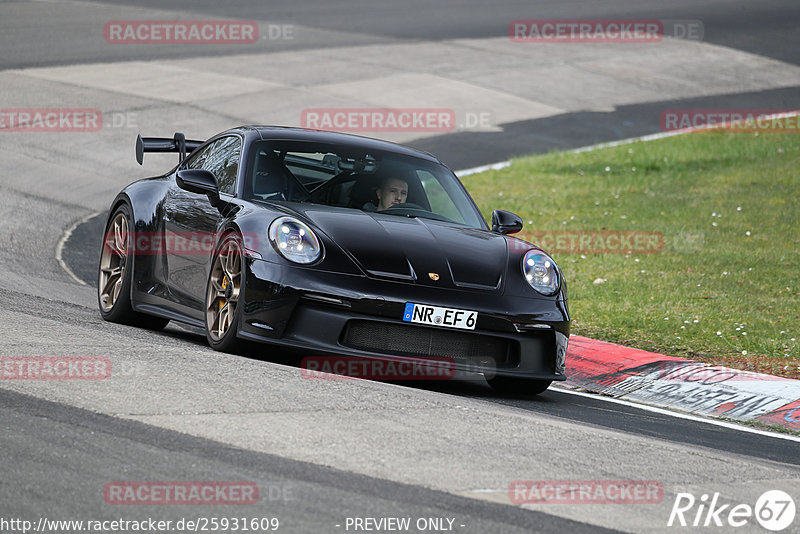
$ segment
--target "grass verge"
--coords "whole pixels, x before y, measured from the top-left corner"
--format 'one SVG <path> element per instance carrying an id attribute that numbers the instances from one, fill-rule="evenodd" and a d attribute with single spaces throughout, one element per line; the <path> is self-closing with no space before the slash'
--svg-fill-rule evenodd
<path id="1" fill-rule="evenodd" d="M 464 177 L 463 181 L 487 219 L 496 207 L 518 213 L 526 224 L 520 236 L 547 249 L 565 273 L 568 283 L 573 333 L 648 350 L 736 368 L 800 379 L 800 133 L 735 133 L 711 130 L 579 153 L 563 152 L 515 159 L 509 168 Z"/>

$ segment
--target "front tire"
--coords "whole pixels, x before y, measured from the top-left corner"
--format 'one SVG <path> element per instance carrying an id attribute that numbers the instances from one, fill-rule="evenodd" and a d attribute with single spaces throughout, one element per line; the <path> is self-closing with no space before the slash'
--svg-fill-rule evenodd
<path id="1" fill-rule="evenodd" d="M 219 351 L 232 352 L 242 347 L 242 342 L 236 337 L 242 311 L 240 304 L 243 300 L 244 287 L 242 242 L 238 235 L 232 233 L 225 236 L 218 247 L 213 259 L 207 284 L 205 304 L 205 327 L 207 341 L 212 348 Z"/>
<path id="2" fill-rule="evenodd" d="M 114 212 L 105 230 L 98 271 L 98 304 L 102 318 L 107 321 L 141 327 L 154 330 L 161 330 L 169 323 L 168 319 L 142 314 L 134 311 L 130 297 L 133 273 L 131 227 L 131 210 L 127 204 L 121 204 Z"/>
<path id="3" fill-rule="evenodd" d="M 545 392 L 553 381 L 548 380 L 538 380 L 501 376 L 497 376 L 487 380 L 490 386 L 496 391 L 501 394 L 513 396 L 534 396 Z"/>

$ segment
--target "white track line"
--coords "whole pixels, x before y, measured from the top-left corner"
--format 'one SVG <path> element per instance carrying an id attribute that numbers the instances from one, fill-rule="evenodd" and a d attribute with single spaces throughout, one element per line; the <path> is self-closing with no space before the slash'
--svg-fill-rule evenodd
<path id="1" fill-rule="evenodd" d="M 78 283 L 81 285 L 87 285 L 87 283 L 78 277 L 69 267 L 64 261 L 62 256 L 63 248 L 66 242 L 78 226 L 86 222 L 92 218 L 103 212 L 93 212 L 77 221 L 72 224 L 64 233 L 57 243 L 55 254 L 55 258 L 67 274 L 71 277 Z"/>
<path id="2" fill-rule="evenodd" d="M 498 170 L 507 167 L 511 165 L 511 160 L 500 162 L 492 164 L 475 167 L 468 169 L 454 172 L 456 175 L 460 177 L 466 176 L 471 174 L 475 174 L 483 172 L 490 170 Z"/>
<path id="3" fill-rule="evenodd" d="M 633 402 L 612 397 L 589 393 L 568 389 L 561 387 L 555 387 L 551 390 L 569 394 L 609 402 L 677 418 L 690 420 L 744 432 L 763 436 L 791 441 L 800 443 L 800 436 L 767 431 L 725 421 L 693 415 L 683 412 L 660 408 L 647 404 Z"/>

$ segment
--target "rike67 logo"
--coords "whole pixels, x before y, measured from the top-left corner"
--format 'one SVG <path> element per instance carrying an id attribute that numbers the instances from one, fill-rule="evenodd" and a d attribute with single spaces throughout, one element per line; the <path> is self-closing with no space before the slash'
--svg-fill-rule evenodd
<path id="1" fill-rule="evenodd" d="M 762 527 L 770 531 L 776 532 L 784 530 L 793 523 L 796 512 L 795 502 L 789 494 L 780 490 L 770 490 L 763 493 L 756 501 L 754 507 L 746 503 L 734 504 L 720 504 L 720 492 L 715 492 L 712 497 L 705 493 L 698 499 L 691 493 L 678 492 L 666 526 L 695 527 L 724 527 L 726 532 L 731 528 L 736 528 L 751 524 L 753 519 Z"/>

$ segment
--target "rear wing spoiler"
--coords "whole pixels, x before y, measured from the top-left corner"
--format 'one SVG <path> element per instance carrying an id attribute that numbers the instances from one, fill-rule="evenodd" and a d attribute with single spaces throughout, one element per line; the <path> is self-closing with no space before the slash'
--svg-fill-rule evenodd
<path id="1" fill-rule="evenodd" d="M 179 153 L 179 162 L 183 161 L 188 153 L 192 152 L 204 143 L 204 141 L 191 140 L 187 140 L 183 133 L 175 133 L 173 138 L 161 138 L 137 136 L 136 145 L 136 160 L 141 166 L 143 162 L 143 156 L 145 152 L 159 152 L 163 153 L 170 152 L 175 152 Z"/>

